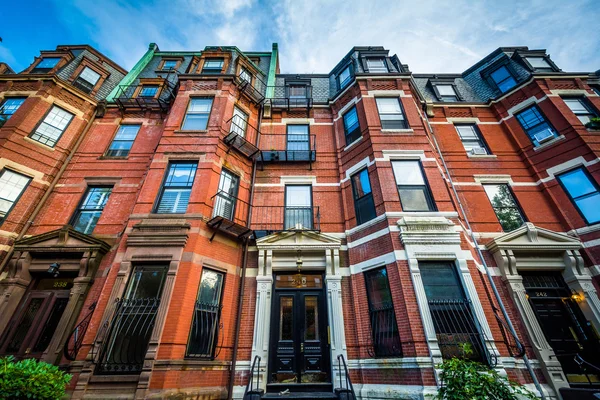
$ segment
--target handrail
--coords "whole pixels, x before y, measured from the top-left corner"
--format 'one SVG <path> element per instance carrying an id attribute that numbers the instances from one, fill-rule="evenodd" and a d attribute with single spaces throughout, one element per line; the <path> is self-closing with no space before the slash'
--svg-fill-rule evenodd
<path id="1" fill-rule="evenodd" d="M 254 379 L 255 367 L 257 367 L 256 380 L 256 390 L 260 389 L 260 369 L 261 357 L 257 355 L 256 355 L 253 361 L 250 372 L 249 380 L 244 393 L 244 397 L 250 390 L 251 393 L 254 389 Z M 256 364 L 258 360 L 258 367 Z"/>
<path id="2" fill-rule="evenodd" d="M 345 359 L 342 353 L 337 356 L 338 362 L 338 372 L 342 371 L 342 364 L 345 374 L 345 385 L 342 384 L 342 377 L 340 373 L 339 375 L 340 385 L 340 389 L 348 391 L 352 394 L 352 399 L 356 399 L 355 392 L 351 380 L 350 376 Z"/>
<path id="3" fill-rule="evenodd" d="M 505 320 L 498 314 L 498 309 L 492 305 L 492 309 L 497 320 L 500 325 L 502 335 L 510 355 L 513 357 L 522 357 L 525 353 L 525 347 L 516 335 L 513 334 Z M 510 342 L 509 336 L 514 340 L 514 344 Z M 507 331 L 508 329 L 508 335 Z"/>
<path id="4" fill-rule="evenodd" d="M 69 336 L 65 344 L 63 349 L 63 353 L 66 359 L 73 362 L 76 358 L 78 352 L 82 346 L 83 340 L 90 322 L 97 303 L 95 302 L 88 307 L 89 312 L 75 327 Z M 73 338 L 73 345 L 71 349 L 69 346 Z"/>

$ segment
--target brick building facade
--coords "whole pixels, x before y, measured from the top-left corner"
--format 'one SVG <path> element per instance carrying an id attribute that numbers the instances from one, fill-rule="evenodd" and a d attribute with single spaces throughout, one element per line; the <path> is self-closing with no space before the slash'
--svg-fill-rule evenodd
<path id="1" fill-rule="evenodd" d="M 461 74 L 417 74 L 382 47 L 354 47 L 329 74 L 280 74 L 277 44 L 265 52 L 244 52 L 234 47 L 209 47 L 197 52 L 168 52 L 153 44 L 128 73 L 88 46 L 59 46 L 55 52 L 46 52 L 27 70 L 15 75 L 7 65 L 0 79 L 2 104 L 0 196 L 3 256 L 0 353 L 39 358 L 64 366 L 74 376 L 69 389 L 73 398 L 164 398 L 175 395 L 242 398 L 249 383 L 273 394 L 283 390 L 339 393 L 351 380 L 357 398 L 419 398 L 435 392 L 440 382 L 436 365 L 451 356 L 468 357 L 490 365 L 548 398 L 560 398 L 560 390 L 598 385 L 600 306 L 597 291 L 600 260 L 598 137 L 600 74 L 562 72 L 544 51 L 522 47 L 500 48 Z M 51 127 L 66 132 L 37 134 L 52 103 L 62 108 Z"/>

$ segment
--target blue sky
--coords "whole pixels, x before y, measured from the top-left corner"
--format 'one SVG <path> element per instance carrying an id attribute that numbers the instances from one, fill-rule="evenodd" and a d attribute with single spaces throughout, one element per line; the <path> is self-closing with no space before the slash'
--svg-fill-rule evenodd
<path id="1" fill-rule="evenodd" d="M 558 66 L 567 71 L 594 71 L 600 69 L 600 0 L 539 0 L 534 1 L 496 0 L 411 1 L 345 0 L 314 1 L 306 0 L 159 0 L 134 1 L 114 0 L 19 0 L 6 2 L 2 8 L 4 17 L 0 26 L 0 59 L 19 71 L 28 66 L 41 49 L 53 49 L 59 44 L 90 44 L 127 69 L 131 68 L 152 42 L 156 42 L 162 50 L 199 50 L 208 45 L 236 45 L 243 50 L 270 50 L 272 42 L 279 42 L 281 71 L 285 73 L 327 73 L 355 45 L 383 45 L 394 53 L 415 72 L 461 72 L 499 46 L 527 45 L 531 48 L 546 48 Z"/>

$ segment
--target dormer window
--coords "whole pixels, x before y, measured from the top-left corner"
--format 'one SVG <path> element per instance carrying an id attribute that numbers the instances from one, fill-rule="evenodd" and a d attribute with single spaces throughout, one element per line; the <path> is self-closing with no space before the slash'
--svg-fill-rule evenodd
<path id="1" fill-rule="evenodd" d="M 158 92 L 160 86 L 156 85 L 143 85 L 138 95 L 138 97 L 144 97 L 151 98 L 155 97 Z"/>
<path id="2" fill-rule="evenodd" d="M 503 93 L 505 93 L 511 89 L 518 83 L 509 70 L 506 66 L 501 66 L 490 73 L 490 77 L 496 85 L 499 90 Z"/>
<path id="3" fill-rule="evenodd" d="M 54 69 L 61 59 L 62 58 L 56 57 L 46 57 L 41 60 L 30 72 L 31 73 L 47 73 Z"/>
<path id="4" fill-rule="evenodd" d="M 384 58 L 367 58 L 367 68 L 369 73 L 385 73 L 389 72 Z"/>
<path id="5" fill-rule="evenodd" d="M 438 98 L 443 102 L 456 102 L 459 100 L 457 94 L 453 85 L 451 84 L 438 84 L 434 86 L 437 92 Z"/>
<path id="6" fill-rule="evenodd" d="M 294 84 L 290 84 L 288 87 L 289 94 L 289 98 L 300 98 L 304 99 L 307 98 L 307 87 L 306 85 Z"/>
<path id="7" fill-rule="evenodd" d="M 531 65 L 535 72 L 554 72 L 555 68 L 547 61 L 545 57 L 525 57 L 527 62 Z"/>
<path id="8" fill-rule="evenodd" d="M 162 67 L 162 70 L 167 71 L 175 69 L 177 66 L 178 61 L 176 60 L 165 60 Z"/>
<path id="9" fill-rule="evenodd" d="M 92 92 L 97 83 L 102 76 L 96 72 L 89 67 L 85 67 L 80 74 L 73 83 L 73 85 L 88 94 Z"/>
<path id="10" fill-rule="evenodd" d="M 347 67 L 340 72 L 338 76 L 339 88 L 342 89 L 346 87 L 350 82 L 352 78 L 351 70 L 351 66 L 349 64 Z"/>
<path id="11" fill-rule="evenodd" d="M 252 76 L 248 69 L 241 67 L 240 70 L 239 76 L 242 80 L 247 82 L 250 83 L 252 82 Z"/>
<path id="12" fill-rule="evenodd" d="M 224 59 L 222 58 L 207 58 L 204 63 L 202 70 L 203 75 L 204 74 L 220 74 L 222 71 L 224 64 Z"/>

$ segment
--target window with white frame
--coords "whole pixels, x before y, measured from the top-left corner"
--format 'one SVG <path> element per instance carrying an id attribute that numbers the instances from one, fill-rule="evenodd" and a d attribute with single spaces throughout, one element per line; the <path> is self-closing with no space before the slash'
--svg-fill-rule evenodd
<path id="1" fill-rule="evenodd" d="M 461 124 L 455 126 L 460 138 L 463 145 L 468 154 L 477 155 L 485 155 L 489 153 L 485 144 L 477 127 L 477 125 L 473 124 Z"/>
<path id="2" fill-rule="evenodd" d="M 4 220 L 24 191 L 31 180 L 31 178 L 5 168 L 0 175 L 0 221 Z"/>
<path id="3" fill-rule="evenodd" d="M 444 102 L 456 102 L 458 101 L 458 97 L 456 92 L 454 86 L 450 84 L 436 84 L 435 87 L 436 88 L 438 93 L 439 93 L 439 99 Z"/>
<path id="4" fill-rule="evenodd" d="M 13 115 L 24 102 L 26 98 L 18 97 L 20 98 L 7 98 L 1 103 L 0 108 L 0 127 Z"/>
<path id="5" fill-rule="evenodd" d="M 521 210 L 516 201 L 510 188 L 507 184 L 484 184 L 483 187 L 491 203 L 493 209 L 503 230 L 506 232 L 512 231 L 522 226 L 525 221 Z"/>
<path id="6" fill-rule="evenodd" d="M 536 72 L 553 72 L 554 68 L 549 64 L 545 57 L 526 57 L 527 62 L 531 65 Z"/>
<path id="7" fill-rule="evenodd" d="M 428 185 L 425 179 L 420 161 L 414 160 L 408 160 L 404 161 L 393 161 L 392 165 L 403 211 L 435 211 L 435 205 Z"/>
<path id="8" fill-rule="evenodd" d="M 373 58 L 371 57 L 366 59 L 367 63 L 367 68 L 369 73 L 386 73 L 388 72 L 388 68 L 387 66 L 384 58 Z"/>
<path id="9" fill-rule="evenodd" d="M 167 169 L 166 175 L 162 185 L 160 196 L 155 209 L 156 213 L 186 213 L 197 168 L 197 162 L 181 161 L 170 163 Z"/>
<path id="10" fill-rule="evenodd" d="M 591 118 L 595 118 L 597 116 L 593 109 L 587 102 L 584 98 L 580 97 L 575 97 L 573 98 L 563 98 L 563 100 L 580 121 L 584 125 L 590 122 Z"/>
<path id="11" fill-rule="evenodd" d="M 206 130 L 210 113 L 211 111 L 213 100 L 212 98 L 191 98 L 181 129 L 182 130 Z"/>
<path id="12" fill-rule="evenodd" d="M 74 115 L 56 106 L 53 106 L 50 111 L 36 129 L 30 136 L 30 138 L 50 147 L 54 147 L 64 132 L 71 121 Z"/>
<path id="13" fill-rule="evenodd" d="M 379 114 L 382 129 L 405 129 L 408 127 L 398 98 L 376 98 L 376 102 Z"/>
<path id="14" fill-rule="evenodd" d="M 91 93 L 99 80 L 100 80 L 101 76 L 100 74 L 88 67 L 85 67 L 80 74 L 73 83 L 76 87 L 83 91 L 87 93 Z"/>

